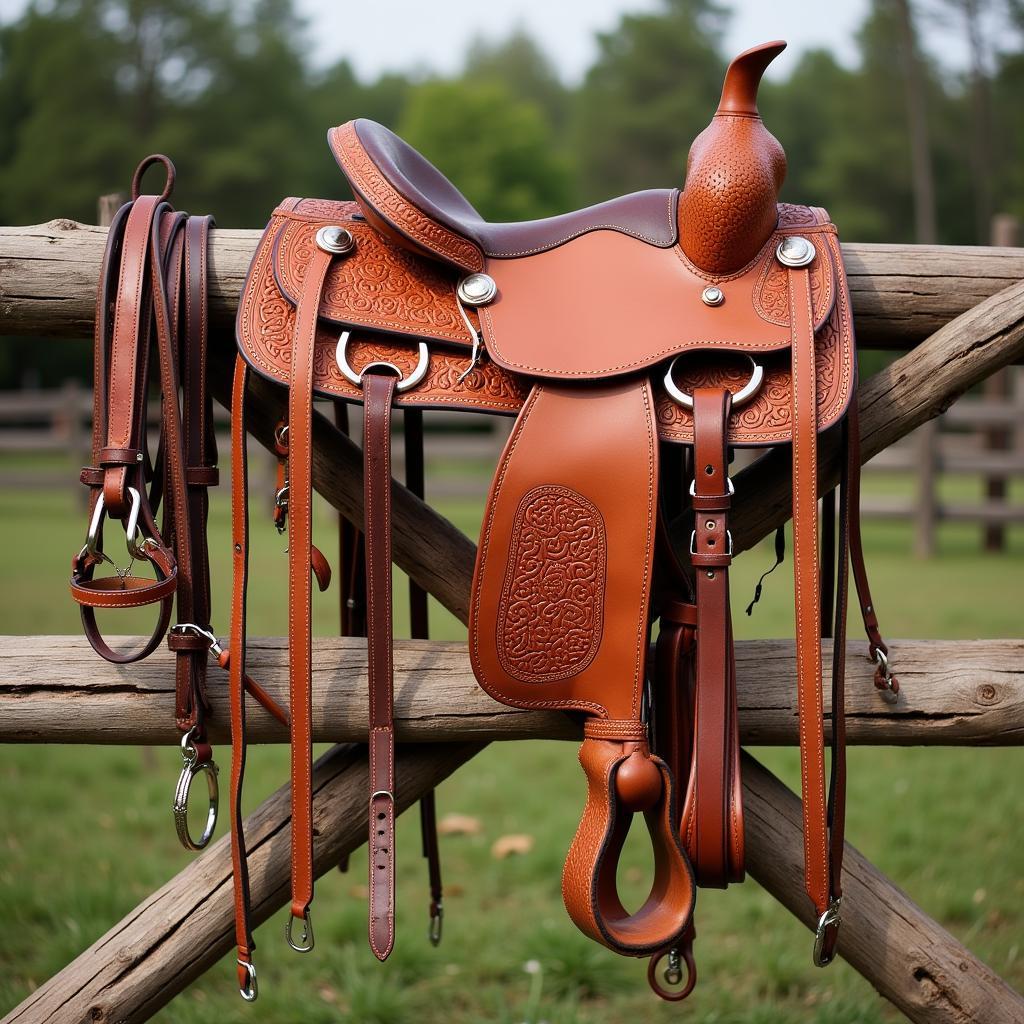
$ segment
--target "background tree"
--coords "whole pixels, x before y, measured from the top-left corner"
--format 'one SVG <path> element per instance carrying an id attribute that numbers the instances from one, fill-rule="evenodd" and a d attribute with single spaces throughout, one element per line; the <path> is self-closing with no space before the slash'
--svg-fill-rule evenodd
<path id="1" fill-rule="evenodd" d="M 598 57 L 579 91 L 575 134 L 580 198 L 596 201 L 623 191 L 682 184 L 690 141 L 706 124 L 717 103 L 725 63 L 721 52 L 722 36 L 729 16 L 726 8 L 712 0 L 666 0 L 662 9 L 649 13 L 624 15 L 615 30 L 598 35 Z"/>

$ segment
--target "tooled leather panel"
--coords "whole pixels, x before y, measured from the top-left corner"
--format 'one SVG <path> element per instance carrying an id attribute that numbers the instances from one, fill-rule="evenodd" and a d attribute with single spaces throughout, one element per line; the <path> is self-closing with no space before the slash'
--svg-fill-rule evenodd
<path id="1" fill-rule="evenodd" d="M 295 307 L 280 291 L 273 270 L 273 241 L 287 220 L 287 214 L 274 214 L 257 248 L 239 305 L 236 329 L 239 350 L 254 371 L 281 384 L 289 384 Z M 502 370 L 486 360 L 460 381 L 470 359 L 467 352 L 431 346 L 429 367 L 425 380 L 413 391 L 396 395 L 396 405 L 432 408 L 450 408 L 515 414 L 525 401 L 529 383 Z M 314 355 L 314 390 L 321 396 L 362 402 L 362 391 L 342 376 L 335 357 L 339 331 L 321 323 L 317 331 Z M 348 350 L 349 363 L 357 371 L 370 361 L 383 360 L 392 362 L 407 376 L 417 363 L 417 347 L 414 341 L 361 331 L 353 335 Z"/>
<path id="2" fill-rule="evenodd" d="M 300 293 L 307 266 L 316 248 L 315 235 L 321 225 L 340 224 L 353 234 L 356 245 L 350 256 L 333 260 L 321 298 L 320 316 L 335 323 L 405 334 L 471 346 L 474 340 L 460 313 L 455 295 L 456 277 L 449 269 L 386 241 L 366 220 L 351 217 L 359 210 L 356 204 L 302 199 L 278 232 L 275 239 L 274 270 L 283 293 L 294 303 Z"/>
<path id="3" fill-rule="evenodd" d="M 845 278 L 841 276 L 831 316 L 816 334 L 816 389 L 819 429 L 826 430 L 842 417 L 851 399 L 855 373 L 855 352 L 853 326 Z M 789 442 L 792 437 L 791 380 L 789 351 L 757 356 L 765 371 L 764 383 L 753 401 L 731 411 L 728 438 L 730 445 L 755 446 Z M 720 352 L 707 354 L 694 353 L 679 359 L 673 379 L 682 390 L 691 393 L 697 387 L 723 385 L 736 392 L 748 381 L 750 372 L 749 362 L 739 357 L 724 362 Z M 656 390 L 656 411 L 659 435 L 664 440 L 693 444 L 693 414 L 675 403 L 664 391 L 659 373 Z M 839 260 L 838 240 L 831 234 L 829 243 Z"/>
<path id="4" fill-rule="evenodd" d="M 544 683 L 576 676 L 593 660 L 602 639 L 604 586 L 606 577 L 607 540 L 603 516 L 589 500 L 569 487 L 548 485 L 536 487 L 523 496 L 516 515 L 496 630 L 496 647 L 501 666 L 512 678 L 529 683 Z"/>
<path id="5" fill-rule="evenodd" d="M 843 274 L 841 260 L 837 250 L 829 246 L 826 238 L 821 236 L 830 232 L 834 235 L 836 230 L 815 209 L 791 204 L 778 204 L 777 238 L 801 230 L 807 230 L 807 236 L 815 245 L 818 256 L 810 266 L 812 298 L 816 327 L 821 327 L 824 316 L 831 312 L 834 301 L 833 283 L 836 273 L 833 267 L 839 267 L 839 276 Z M 774 258 L 765 261 L 754 294 L 754 306 L 760 316 L 768 322 L 788 327 L 790 320 L 788 270 Z M 826 225 L 826 232 L 820 233 L 808 230 L 822 225 Z"/>
<path id="6" fill-rule="evenodd" d="M 430 253 L 467 271 L 483 270 L 484 258 L 479 247 L 428 217 L 403 197 L 377 168 L 367 154 L 358 137 L 353 121 L 329 130 L 328 137 L 333 154 L 361 203 L 365 203 L 404 236 Z"/>

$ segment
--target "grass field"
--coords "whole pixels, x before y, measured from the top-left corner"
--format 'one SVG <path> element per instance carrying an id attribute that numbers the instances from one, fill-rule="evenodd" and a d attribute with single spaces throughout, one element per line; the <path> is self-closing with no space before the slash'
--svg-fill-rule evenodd
<path id="1" fill-rule="evenodd" d="M 479 818 L 480 834 L 443 839 L 446 910 L 444 943 L 435 951 L 426 939 L 426 883 L 415 817 L 400 822 L 397 948 L 388 965 L 378 965 L 365 944 L 365 857 L 355 856 L 348 874 L 333 873 L 318 883 L 315 906 L 317 951 L 298 958 L 284 946 L 280 913 L 257 932 L 261 996 L 253 1008 L 242 1004 L 235 990 L 233 960 L 227 958 L 157 1016 L 167 1022 L 287 1021 L 392 1024 L 483 1021 L 563 1024 L 685 1019 L 702 1024 L 765 1024 L 790 1021 L 865 1024 L 899 1019 L 865 982 L 841 961 L 824 973 L 810 966 L 810 935 L 751 881 L 726 893 L 702 891 L 698 903 L 698 989 L 684 1009 L 659 1003 L 647 990 L 641 964 L 618 958 L 580 936 L 564 914 L 559 887 L 561 863 L 583 801 L 583 779 L 569 744 L 494 744 L 439 790 L 439 811 Z M 146 895 L 189 861 L 174 836 L 168 805 L 180 762 L 174 749 L 10 747 L 0 750 L 0 1012 L 6 1011 L 97 938 Z M 927 910 L 1018 988 L 1024 986 L 1024 814 L 1019 797 L 1024 761 L 1021 750 L 872 749 L 851 750 L 848 837 Z M 865 539 L 885 634 L 898 637 L 1020 637 L 1024 602 L 1024 532 L 1013 531 L 1009 553 L 980 555 L 976 527 L 942 527 L 940 558 L 925 563 L 910 558 L 908 526 L 870 523 Z M 82 541 L 83 513 L 74 500 L 71 467 L 67 492 L 0 492 L 0 523 L 7 541 L 0 577 L 0 615 L 7 634 L 77 632 L 77 614 L 64 587 L 68 561 Z M 250 590 L 252 634 L 284 633 L 285 546 L 269 522 L 253 511 L 254 559 L 261 585 Z M 740 637 L 792 635 L 789 563 L 770 577 L 754 618 L 736 617 Z M 287 777 L 285 749 L 258 748 L 250 753 L 247 802 L 252 808 Z M 229 553 L 226 495 L 220 493 L 210 516 L 219 609 L 226 609 Z M 734 572 L 736 609 L 744 607 L 757 575 L 772 562 L 767 546 L 743 555 Z M 497 861 L 490 852 L 494 840 L 509 833 L 528 833 L 536 840 L 531 853 Z M 645 875 L 642 848 L 630 846 L 622 875 L 626 895 L 639 900 Z M 754 751 L 792 785 L 797 783 L 795 750 Z M 335 594 L 315 595 L 317 630 L 330 633 L 336 621 Z M 478 504 L 447 503 L 441 510 L 475 536 Z M 463 631 L 450 617 L 434 608 L 433 635 L 457 639 Z M 320 534 L 329 553 L 335 532 L 325 518 Z M 118 618 L 116 632 L 144 628 Z M 214 625 L 227 631 L 226 610 Z"/>

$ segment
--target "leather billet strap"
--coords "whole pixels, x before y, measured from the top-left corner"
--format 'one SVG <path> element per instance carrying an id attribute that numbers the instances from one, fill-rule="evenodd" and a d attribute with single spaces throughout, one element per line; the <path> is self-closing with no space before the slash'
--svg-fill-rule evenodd
<path id="1" fill-rule="evenodd" d="M 810 301 L 810 275 L 806 266 L 788 270 L 792 330 L 793 518 L 797 677 L 802 786 L 805 887 L 819 917 L 818 938 L 815 945 L 815 962 L 824 964 L 820 954 L 823 941 L 834 944 L 838 921 L 838 894 L 832 885 L 840 870 L 830 850 L 825 778 L 821 655 L 822 645 L 818 519 L 817 464 L 818 425 L 817 418 L 814 327 Z"/>
<path id="2" fill-rule="evenodd" d="M 638 722 L 588 719 L 579 756 L 588 784 L 587 800 L 577 833 L 567 855 L 562 880 L 563 898 L 569 915 L 581 932 L 622 955 L 650 956 L 678 942 L 690 924 L 695 898 L 693 873 L 679 840 L 672 808 L 674 800 L 672 775 L 665 762 L 648 751 L 645 728 Z M 651 839 L 654 857 L 654 876 L 648 897 L 639 911 L 628 913 L 618 895 L 616 881 L 619 859 L 634 811 L 642 811 Z"/>
<path id="3" fill-rule="evenodd" d="M 722 887 L 744 878 L 743 837 L 735 661 L 729 598 L 729 567 L 732 561 L 732 538 L 728 527 L 731 498 L 726 439 L 731 402 L 730 392 L 722 388 L 695 388 L 694 393 L 694 470 L 693 505 L 695 519 L 690 558 L 694 568 L 697 611 L 692 761 L 681 822 L 681 834 L 700 886 Z"/>
<path id="4" fill-rule="evenodd" d="M 847 470 L 849 493 L 848 511 L 849 525 L 850 559 L 864 626 L 869 642 L 868 657 L 877 664 L 874 679 L 875 687 L 891 700 L 897 699 L 900 687 L 898 679 L 892 674 L 889 661 L 889 649 L 881 634 L 874 601 L 872 597 L 865 563 L 861 531 L 860 506 L 860 485 L 862 464 L 860 454 L 859 409 L 856 396 L 851 404 L 847 419 L 849 432 L 847 443 L 848 449 L 848 463 Z"/>
<path id="5" fill-rule="evenodd" d="M 394 878 L 395 802 L 393 696 L 393 651 L 391 567 L 391 416 L 397 378 L 392 372 L 374 370 L 363 373 L 364 413 L 365 554 L 367 603 L 369 718 L 369 943 L 376 957 L 382 961 L 390 954 L 394 943 Z"/>
<path id="6" fill-rule="evenodd" d="M 314 346 L 321 289 L 332 259 L 332 255 L 318 247 L 311 258 L 296 311 L 288 408 L 289 559 L 288 582 L 289 631 L 289 691 L 290 695 L 292 812 L 291 846 L 292 890 L 291 913 L 286 932 L 289 944 L 298 951 L 312 950 L 313 935 L 309 912 L 313 896 L 312 771 L 312 743 L 311 636 L 312 618 L 311 573 L 312 552 L 312 417 Z M 291 934 L 296 918 L 303 922 L 302 937 L 296 941 Z"/>
<path id="7" fill-rule="evenodd" d="M 242 795 L 247 751 L 246 732 L 246 693 L 255 698 L 265 710 L 287 728 L 290 724 L 288 715 L 265 690 L 248 675 L 246 669 L 246 600 L 248 579 L 249 535 L 247 488 L 246 405 L 248 366 L 240 356 L 236 359 L 232 396 L 231 434 L 232 438 L 231 497 L 233 584 L 232 589 L 230 651 L 218 652 L 218 662 L 229 674 L 229 686 L 232 742 L 231 801 L 230 819 L 238 977 L 240 993 L 249 1002 L 258 995 L 256 971 L 251 957 L 255 947 L 250 924 L 250 894 L 247 858 L 243 829 Z"/>
<path id="8" fill-rule="evenodd" d="M 421 798 L 419 806 L 422 852 L 427 864 L 430 896 L 429 909 L 429 939 L 435 946 L 441 941 L 443 920 L 443 892 L 437 822 L 435 790 L 431 790 Z M 408 408 L 403 413 L 403 424 L 406 488 L 422 500 L 425 494 L 424 434 L 423 413 L 422 409 Z M 410 634 L 412 639 L 429 639 L 428 592 L 410 578 L 409 585 Z"/>
<path id="9" fill-rule="evenodd" d="M 250 893 L 247 856 L 244 838 L 242 796 L 246 759 L 246 707 L 243 682 L 246 664 L 246 604 L 249 549 L 248 526 L 246 428 L 245 402 L 248 366 L 240 356 L 236 358 L 232 397 L 231 431 L 232 439 L 231 482 L 232 548 L 233 575 L 230 646 L 234 653 L 229 665 L 232 748 L 230 823 L 238 978 L 240 993 L 249 1002 L 258 996 L 256 970 L 251 960 L 255 945 L 250 926 Z"/>

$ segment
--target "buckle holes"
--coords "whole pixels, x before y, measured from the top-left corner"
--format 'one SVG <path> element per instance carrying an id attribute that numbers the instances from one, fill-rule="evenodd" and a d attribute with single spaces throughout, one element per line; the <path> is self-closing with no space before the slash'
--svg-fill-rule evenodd
<path id="1" fill-rule="evenodd" d="M 378 829 L 377 831 L 377 835 L 382 837 L 385 833 L 383 829 Z"/>
<path id="2" fill-rule="evenodd" d="M 378 821 L 379 820 L 384 820 L 385 816 L 384 812 L 379 812 L 377 816 Z"/>
<path id="3" fill-rule="evenodd" d="M 705 468 L 706 475 L 710 476 L 714 475 L 714 468 L 711 464 L 707 464 Z"/>

